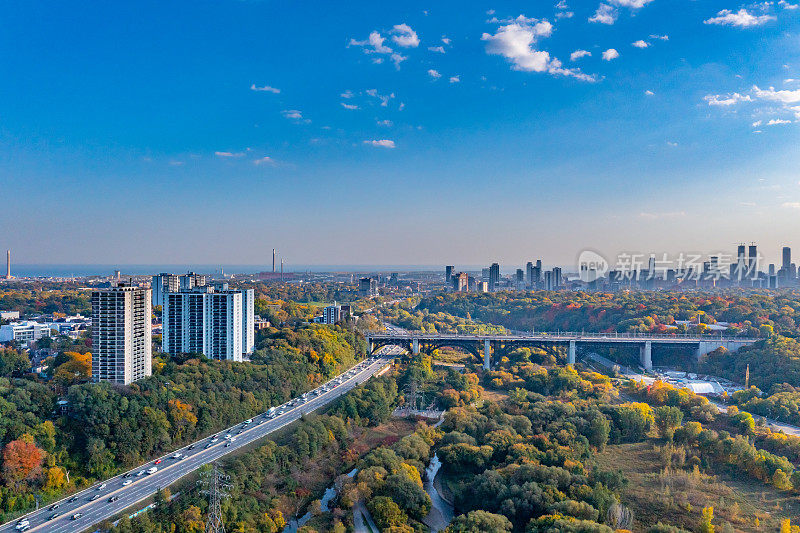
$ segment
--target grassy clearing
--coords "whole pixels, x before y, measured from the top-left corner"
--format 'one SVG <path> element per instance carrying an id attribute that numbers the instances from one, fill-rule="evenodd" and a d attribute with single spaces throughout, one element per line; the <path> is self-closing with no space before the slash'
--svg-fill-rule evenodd
<path id="1" fill-rule="evenodd" d="M 623 492 L 623 503 L 633 510 L 635 522 L 634 531 L 641 531 L 659 521 L 694 530 L 699 522 L 703 507 L 714 506 L 715 524 L 721 526 L 727 522 L 737 531 L 753 532 L 760 531 L 777 531 L 783 518 L 794 518 L 800 515 L 800 504 L 798 500 L 760 482 L 722 472 L 710 475 L 704 473 L 664 468 L 665 454 L 660 446 L 652 441 L 608 446 L 604 452 L 596 454 L 593 462 L 601 469 L 622 471 L 630 482 Z"/>

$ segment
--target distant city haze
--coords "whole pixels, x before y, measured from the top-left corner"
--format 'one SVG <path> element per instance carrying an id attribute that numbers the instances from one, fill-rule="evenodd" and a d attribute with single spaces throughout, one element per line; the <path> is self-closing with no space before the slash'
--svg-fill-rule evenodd
<path id="1" fill-rule="evenodd" d="M 14 263 L 106 265 L 271 265 L 271 248 L 277 248 L 289 271 L 308 265 L 488 265 L 496 261 L 505 269 L 535 259 L 569 268 L 583 249 L 594 249 L 612 261 L 619 252 L 732 254 L 738 242 L 757 242 L 766 262 L 779 262 L 782 245 L 800 250 L 800 93 L 800 12 L 793 2 L 736 3 L 726 0 L 692 1 L 604 2 L 610 13 L 598 17 L 598 2 L 505 2 L 501 7 L 447 0 L 434 3 L 216 2 L 185 5 L 144 0 L 133 7 L 116 1 L 96 5 L 13 3 L 3 12 L 0 71 L 4 73 L 0 103 L 0 250 L 12 249 Z"/>

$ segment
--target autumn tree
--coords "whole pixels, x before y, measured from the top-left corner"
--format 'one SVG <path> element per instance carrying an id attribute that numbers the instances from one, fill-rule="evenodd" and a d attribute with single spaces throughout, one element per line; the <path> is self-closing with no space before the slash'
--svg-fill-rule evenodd
<path id="1" fill-rule="evenodd" d="M 25 440 L 21 439 L 10 441 L 3 449 L 3 460 L 2 471 L 4 479 L 8 485 L 16 485 L 37 475 L 41 471 L 41 467 L 44 457 L 44 452 L 37 447 L 32 441 L 32 439 Z"/>

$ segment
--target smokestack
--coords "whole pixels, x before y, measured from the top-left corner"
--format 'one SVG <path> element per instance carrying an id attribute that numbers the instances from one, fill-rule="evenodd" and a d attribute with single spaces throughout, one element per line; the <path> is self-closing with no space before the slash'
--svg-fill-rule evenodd
<path id="1" fill-rule="evenodd" d="M 281 259 L 280 268 L 281 281 L 283 281 L 283 277 L 284 263 L 283 259 Z"/>
<path id="2" fill-rule="evenodd" d="M 276 251 L 273 247 L 272 252 L 272 272 L 275 273 L 275 269 Z"/>
<path id="3" fill-rule="evenodd" d="M 11 249 L 7 250 L 7 268 L 6 279 L 11 279 L 11 254 L 10 250 Z"/>

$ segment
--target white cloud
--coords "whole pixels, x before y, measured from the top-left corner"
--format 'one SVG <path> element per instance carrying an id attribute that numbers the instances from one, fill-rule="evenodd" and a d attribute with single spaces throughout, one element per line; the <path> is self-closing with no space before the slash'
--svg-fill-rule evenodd
<path id="1" fill-rule="evenodd" d="M 377 147 L 391 148 L 395 148 L 395 143 L 393 140 L 383 139 L 378 140 L 368 140 L 362 141 L 366 144 Z"/>
<path id="2" fill-rule="evenodd" d="M 353 97 L 354 95 L 354 93 L 350 90 L 346 90 L 345 92 L 340 95 L 343 98 L 348 99 Z"/>
<path id="3" fill-rule="evenodd" d="M 391 61 L 394 63 L 396 68 L 399 69 L 399 67 L 400 63 L 408 59 L 408 57 L 406 56 L 402 56 L 401 54 L 397 53 L 392 53 L 390 57 Z"/>
<path id="4" fill-rule="evenodd" d="M 431 46 L 433 47 L 428 47 L 428 49 L 429 51 L 443 54 L 446 53 L 446 52 L 443 46 Z"/>
<path id="5" fill-rule="evenodd" d="M 775 90 L 772 86 L 767 90 L 761 90 L 758 86 L 754 86 L 753 89 L 754 95 L 758 98 L 773 101 L 781 102 L 785 104 L 800 102 L 800 90 Z"/>
<path id="6" fill-rule="evenodd" d="M 785 208 L 796 209 L 800 209 L 800 202 L 784 202 L 781 207 Z"/>
<path id="7" fill-rule="evenodd" d="M 403 23 L 394 26 L 391 32 L 393 34 L 392 39 L 398 46 L 405 47 L 416 47 L 419 45 L 420 41 L 416 32 L 411 29 L 407 24 Z"/>
<path id="8" fill-rule="evenodd" d="M 441 40 L 445 45 L 449 45 L 451 43 L 451 39 L 450 39 L 446 37 L 442 37 Z"/>
<path id="9" fill-rule="evenodd" d="M 549 52 L 537 49 L 535 45 L 539 38 L 549 36 L 552 32 L 552 24 L 548 21 L 529 18 L 521 15 L 511 23 L 500 26 L 495 34 L 483 33 L 481 39 L 486 42 L 486 53 L 494 55 L 501 55 L 510 61 L 513 70 L 532 72 L 546 72 L 556 75 L 572 76 L 583 81 L 597 81 L 594 76 L 585 74 L 575 69 L 565 69 L 557 58 L 551 58 Z"/>
<path id="10" fill-rule="evenodd" d="M 429 69 L 427 72 L 430 77 L 435 80 L 440 78 L 442 76 L 441 75 L 438 71 L 433 69 Z"/>
<path id="11" fill-rule="evenodd" d="M 389 127 L 393 126 L 393 122 L 391 120 L 385 119 L 386 120 L 381 120 L 377 121 L 377 125 L 385 127 Z"/>
<path id="12" fill-rule="evenodd" d="M 650 43 L 646 41 L 642 40 L 638 40 L 634 42 L 633 41 L 632 46 L 642 49 L 646 48 L 650 46 Z"/>
<path id="13" fill-rule="evenodd" d="M 392 53 L 392 49 L 389 47 L 384 45 L 385 39 L 378 31 L 372 31 L 369 35 L 368 39 L 363 41 L 358 41 L 352 38 L 348 46 L 358 46 L 365 47 L 364 52 L 367 53 L 374 53 L 387 54 Z"/>
<path id="14" fill-rule="evenodd" d="M 665 34 L 663 35 L 655 34 L 651 34 L 649 37 L 652 39 L 658 39 L 660 40 L 667 41 L 669 40 L 669 36 Z"/>
<path id="15" fill-rule="evenodd" d="M 705 24 L 724 25 L 744 28 L 762 25 L 777 17 L 769 15 L 753 15 L 746 8 L 741 8 L 737 13 L 726 9 L 718 12 L 717 16 L 708 19 L 704 21 Z"/>
<path id="16" fill-rule="evenodd" d="M 619 57 L 620 55 L 617 50 L 613 48 L 608 49 L 602 53 L 602 59 L 606 61 L 610 61 Z"/>
<path id="17" fill-rule="evenodd" d="M 766 126 L 783 125 L 790 124 L 793 122 L 789 120 L 779 119 L 771 119 L 767 122 Z"/>
<path id="18" fill-rule="evenodd" d="M 280 89 L 275 88 L 267 85 L 259 87 L 254 84 L 253 83 L 249 89 L 253 91 L 270 92 L 275 94 L 279 94 L 281 92 Z"/>
<path id="19" fill-rule="evenodd" d="M 600 3 L 594 15 L 588 19 L 591 22 L 600 23 L 610 25 L 614 24 L 617 19 L 618 14 L 616 9 L 612 5 Z"/>
<path id="20" fill-rule="evenodd" d="M 218 157 L 231 158 L 235 158 L 244 156 L 244 152 L 237 152 L 221 151 L 217 151 L 213 154 Z"/>
<path id="21" fill-rule="evenodd" d="M 762 125 L 762 121 L 760 120 L 759 120 L 752 123 L 752 127 L 758 127 Z"/>
<path id="22" fill-rule="evenodd" d="M 579 49 L 580 50 L 576 50 L 570 54 L 570 60 L 574 62 L 575 61 L 581 58 L 592 55 L 591 52 L 585 50 Z"/>
<path id="23" fill-rule="evenodd" d="M 453 83 L 458 83 L 462 80 L 460 80 L 460 76 L 456 75 L 457 76 L 452 76 L 449 78 L 449 82 L 452 84 Z"/>
<path id="24" fill-rule="evenodd" d="M 272 158 L 268 156 L 264 156 L 253 161 L 254 165 L 271 165 L 271 166 L 275 164 L 275 162 Z"/>
<path id="25" fill-rule="evenodd" d="M 395 94 L 391 93 L 387 95 L 383 95 L 378 92 L 377 89 L 369 89 L 364 92 L 369 96 L 375 98 L 381 101 L 381 107 L 387 107 L 390 100 L 395 98 Z"/>
<path id="26" fill-rule="evenodd" d="M 310 123 L 310 120 L 304 118 L 301 111 L 297 110 L 285 110 L 281 112 L 285 118 L 299 122 Z"/>
<path id="27" fill-rule="evenodd" d="M 654 0 L 610 0 L 610 2 L 618 6 L 631 8 L 632 9 L 639 9 L 643 7 Z"/>
<path id="28" fill-rule="evenodd" d="M 655 93 L 651 90 L 646 90 L 644 94 L 648 96 L 653 96 Z"/>
<path id="29" fill-rule="evenodd" d="M 555 18 L 558 19 L 567 18 L 571 18 L 574 16 L 574 12 L 570 11 L 560 11 L 555 14 Z"/>
<path id="30" fill-rule="evenodd" d="M 722 95 L 718 94 L 714 95 L 709 94 L 704 97 L 704 100 L 707 101 L 709 106 L 730 106 L 743 101 L 753 101 L 749 95 L 743 95 L 739 93 L 730 93 L 732 94 Z"/>
<path id="31" fill-rule="evenodd" d="M 792 4 L 788 2 L 785 0 L 779 0 L 778 5 L 779 5 L 783 8 L 789 10 L 794 10 L 800 8 L 800 4 Z"/>
<path id="32" fill-rule="evenodd" d="M 348 104 L 344 102 L 341 102 L 341 106 L 349 110 L 355 110 L 359 109 L 359 106 L 357 105 L 352 104 Z"/>

